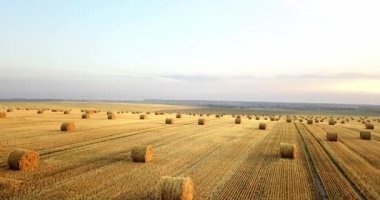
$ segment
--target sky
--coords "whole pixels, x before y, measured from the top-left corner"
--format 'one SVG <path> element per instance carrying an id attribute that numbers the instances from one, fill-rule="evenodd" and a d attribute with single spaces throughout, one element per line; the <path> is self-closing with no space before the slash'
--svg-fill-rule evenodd
<path id="1" fill-rule="evenodd" d="M 132 1 L 102 0 L 83 1 L 73 0 L 0 0 L 0 98 L 52 98 L 130 100 L 153 99 L 251 101 L 329 103 L 380 104 L 380 2 L 375 0 L 237 0 L 191 0 Z"/>

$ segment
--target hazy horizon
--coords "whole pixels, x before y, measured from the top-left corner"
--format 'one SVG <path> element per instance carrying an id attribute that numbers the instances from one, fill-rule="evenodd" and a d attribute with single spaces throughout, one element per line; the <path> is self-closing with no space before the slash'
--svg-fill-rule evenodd
<path id="1" fill-rule="evenodd" d="M 171 1 L 97 1 L 84 2 L 71 1 L 0 1 L 0 94 L 0 98 L 37 98 L 126 100 L 153 99 L 287 102 L 361 104 L 380 104 L 380 21 L 379 2 L 370 0 L 358 1 L 312 1 L 290 0 L 250 1 L 193 1 L 189 2 Z"/>

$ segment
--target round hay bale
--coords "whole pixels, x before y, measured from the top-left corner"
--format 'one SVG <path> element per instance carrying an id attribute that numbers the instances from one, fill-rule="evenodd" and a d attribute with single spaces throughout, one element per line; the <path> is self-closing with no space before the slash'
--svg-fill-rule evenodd
<path id="1" fill-rule="evenodd" d="M 153 153 L 154 155 L 153 148 L 151 145 L 138 145 L 140 146 L 135 146 L 132 150 L 132 154 L 131 152 L 133 162 L 150 162 L 153 158 Z"/>
<path id="2" fill-rule="evenodd" d="M 38 109 L 37 114 L 43 114 L 45 112 L 43 110 L 39 110 Z"/>
<path id="3" fill-rule="evenodd" d="M 360 139 L 365 140 L 371 140 L 371 132 L 369 131 L 360 131 Z"/>
<path id="4" fill-rule="evenodd" d="M 220 118 L 220 115 L 217 115 L 214 117 L 219 118 Z"/>
<path id="5" fill-rule="evenodd" d="M 171 118 L 166 118 L 165 120 L 165 124 L 173 124 L 174 122 L 175 121 Z"/>
<path id="6" fill-rule="evenodd" d="M 291 123 L 292 121 L 292 119 L 291 118 L 287 118 L 286 121 L 287 123 Z"/>
<path id="7" fill-rule="evenodd" d="M 255 120 L 260 120 L 260 118 L 261 117 L 257 116 L 256 115 Z"/>
<path id="8" fill-rule="evenodd" d="M 145 114 L 141 114 L 140 116 L 140 120 L 142 120 L 146 119 L 146 115 Z"/>
<path id="9" fill-rule="evenodd" d="M 193 199 L 194 187 L 191 178 L 187 177 L 170 177 L 164 176 L 166 177 L 161 177 L 160 194 L 159 193 L 160 197 L 159 199 L 164 200 L 191 200 Z"/>
<path id="10" fill-rule="evenodd" d="M 262 130 L 266 130 L 266 123 L 259 123 L 259 129 Z"/>
<path id="11" fill-rule="evenodd" d="M 201 118 L 199 119 L 198 120 L 198 125 L 205 125 L 205 119 Z"/>
<path id="12" fill-rule="evenodd" d="M 235 120 L 235 124 L 241 124 L 241 118 L 240 117 L 236 117 Z"/>
<path id="13" fill-rule="evenodd" d="M 341 124 L 345 124 L 345 120 L 341 120 Z"/>
<path id="14" fill-rule="evenodd" d="M 312 119 L 308 119 L 307 122 L 307 124 L 313 124 L 313 120 Z"/>
<path id="15" fill-rule="evenodd" d="M 327 141 L 337 141 L 338 139 L 338 134 L 334 132 L 328 132 L 327 131 L 326 136 Z"/>
<path id="16" fill-rule="evenodd" d="M 69 122 L 71 123 L 64 122 L 66 123 L 62 123 L 61 127 L 61 131 L 70 132 L 75 131 L 76 127 L 75 128 L 75 123 Z"/>
<path id="17" fill-rule="evenodd" d="M 295 158 L 296 147 L 295 144 L 285 143 L 280 143 L 280 154 L 281 158 L 287 158 L 291 159 Z"/>
<path id="18" fill-rule="evenodd" d="M 90 114 L 88 113 L 84 113 L 86 114 L 82 114 L 82 119 L 90 119 Z"/>
<path id="19" fill-rule="evenodd" d="M 374 129 L 374 125 L 370 123 L 365 123 L 365 128 L 368 129 Z"/>
<path id="20" fill-rule="evenodd" d="M 328 123 L 330 125 L 335 125 L 336 123 L 336 121 L 332 119 L 330 119 Z"/>
<path id="21" fill-rule="evenodd" d="M 10 169 L 23 171 L 27 171 L 35 169 L 39 166 L 39 155 L 36 151 L 23 149 L 19 149 L 10 153 L 9 157 L 8 158 L 8 164 Z"/>
<path id="22" fill-rule="evenodd" d="M 116 115 L 114 114 L 108 114 L 107 117 L 107 119 L 111 120 L 116 119 Z"/>
<path id="23" fill-rule="evenodd" d="M 13 109 L 7 109 L 7 112 L 13 112 Z"/>
<path id="24" fill-rule="evenodd" d="M 0 112 L 0 118 L 6 118 L 6 112 Z"/>
<path id="25" fill-rule="evenodd" d="M 112 115 L 114 113 L 111 111 L 107 111 L 106 115 L 107 114 L 108 115 Z"/>
<path id="26" fill-rule="evenodd" d="M 176 118 L 182 118 L 182 116 L 179 112 L 177 115 L 176 113 Z"/>
<path id="27" fill-rule="evenodd" d="M 65 112 L 64 110 L 64 114 L 70 114 L 70 111 L 66 110 Z"/>
<path id="28" fill-rule="evenodd" d="M 299 123 L 300 121 L 302 124 L 303 120 L 304 119 L 299 119 Z"/>

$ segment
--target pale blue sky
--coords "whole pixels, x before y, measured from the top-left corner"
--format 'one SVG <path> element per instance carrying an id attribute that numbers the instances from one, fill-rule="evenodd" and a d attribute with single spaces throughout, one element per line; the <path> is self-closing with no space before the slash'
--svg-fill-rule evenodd
<path id="1" fill-rule="evenodd" d="M 85 98 L 108 99 L 142 99 L 146 98 L 269 101 L 359 103 L 380 104 L 380 19 L 380 3 L 374 0 L 350 1 L 271 0 L 265 1 L 173 1 L 71 1 L 67 0 L 53 1 L 34 1 L 0 0 L 0 94 L 0 98 L 20 97 L 33 98 Z"/>

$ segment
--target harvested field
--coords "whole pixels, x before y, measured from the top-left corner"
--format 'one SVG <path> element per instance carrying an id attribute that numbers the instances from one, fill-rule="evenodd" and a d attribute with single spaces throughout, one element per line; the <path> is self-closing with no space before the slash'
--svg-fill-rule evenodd
<path id="1" fill-rule="evenodd" d="M 371 133 L 371 140 L 360 139 L 360 131 L 366 131 L 366 127 L 356 120 L 329 126 L 328 120 L 317 123 L 299 122 L 300 117 L 287 120 L 286 116 L 278 117 L 273 121 L 261 117 L 257 120 L 247 120 L 239 125 L 234 125 L 232 115 L 227 114 L 219 118 L 214 114 L 202 116 L 204 126 L 199 126 L 199 115 L 182 114 L 181 118 L 177 118 L 177 112 L 150 115 L 144 120 L 140 120 L 141 113 L 153 112 L 161 113 L 167 106 L 154 105 L 110 104 L 96 104 L 54 103 L 47 104 L 37 103 L 18 103 L 2 105 L 4 107 L 37 108 L 28 110 L 22 109 L 7 113 L 7 117 L 0 120 L 0 198 L 5 199 L 157 199 L 163 193 L 171 198 L 190 193 L 194 199 L 380 199 L 380 132 L 376 123 Z M 39 168 L 23 172 L 9 169 L 8 160 L 10 153 L 18 149 L 33 150 L 39 154 Z M 67 134 L 61 132 L 60 127 L 64 121 L 75 123 L 75 132 Z M 282 158 L 279 154 L 280 149 L 286 143 L 295 149 Z M 59 112 L 45 112 L 42 116 L 36 112 L 45 108 L 53 108 L 57 110 L 71 110 L 70 114 Z M 168 182 L 162 190 L 162 177 L 190 177 L 191 183 L 184 178 L 172 178 L 176 183 Z M 326 141 L 327 132 L 338 133 L 339 139 L 335 142 Z M 82 114 L 81 110 L 97 110 L 86 120 L 81 119 Z M 116 120 L 108 120 L 105 116 L 109 110 L 119 113 Z M 167 126 L 166 119 L 175 119 L 175 123 Z M 265 123 L 266 128 L 259 129 L 259 123 Z M 185 182 L 189 187 L 180 185 Z M 181 106 L 181 113 L 185 113 Z"/>

